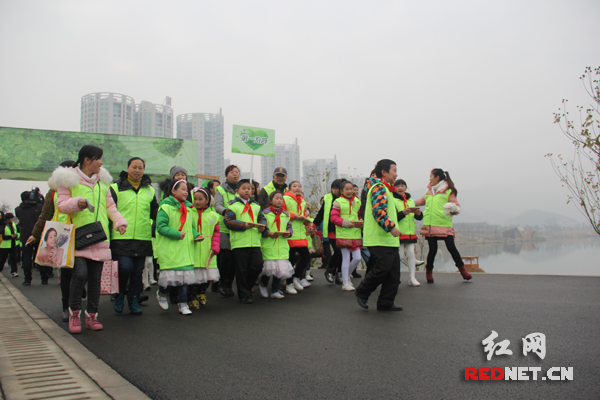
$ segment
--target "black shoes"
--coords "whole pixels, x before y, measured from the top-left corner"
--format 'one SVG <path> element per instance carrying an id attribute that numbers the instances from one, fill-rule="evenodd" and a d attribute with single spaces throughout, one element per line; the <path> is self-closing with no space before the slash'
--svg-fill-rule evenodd
<path id="1" fill-rule="evenodd" d="M 41 283 L 43 285 L 47 285 L 48 284 L 48 280 L 42 280 Z"/>
<path id="2" fill-rule="evenodd" d="M 360 307 L 366 310 L 367 308 L 368 310 L 368 299 L 363 299 L 359 297 L 356 295 L 357 302 Z"/>
<path id="3" fill-rule="evenodd" d="M 149 296 L 141 294 L 137 296 L 138 298 L 138 304 L 140 304 L 144 302 L 149 300 Z"/>
<path id="4" fill-rule="evenodd" d="M 245 304 L 252 304 L 253 302 L 252 298 L 242 298 L 244 299 L 240 299 L 240 303 Z"/>
<path id="5" fill-rule="evenodd" d="M 341 272 L 339 272 L 336 277 L 335 282 L 335 284 L 342 285 L 343 283 L 342 276 Z"/>
<path id="6" fill-rule="evenodd" d="M 213 281 L 212 285 L 211 286 L 211 291 L 214 292 L 219 292 L 219 281 Z"/>
<path id="7" fill-rule="evenodd" d="M 25 281 L 21 284 L 24 286 L 30 286 L 31 284 L 32 283 L 28 281 Z"/>
<path id="8" fill-rule="evenodd" d="M 362 278 L 362 275 L 355 270 L 352 273 L 352 277 L 355 278 Z"/>
<path id="9" fill-rule="evenodd" d="M 403 307 L 402 306 L 394 305 L 393 306 L 385 308 L 381 307 L 377 307 L 377 310 L 380 311 L 402 311 L 403 309 Z"/>
<path id="10" fill-rule="evenodd" d="M 220 285 L 219 283 L 219 291 L 220 295 L 226 298 L 229 298 L 234 296 L 234 293 L 231 287 L 229 287 L 221 283 Z"/>

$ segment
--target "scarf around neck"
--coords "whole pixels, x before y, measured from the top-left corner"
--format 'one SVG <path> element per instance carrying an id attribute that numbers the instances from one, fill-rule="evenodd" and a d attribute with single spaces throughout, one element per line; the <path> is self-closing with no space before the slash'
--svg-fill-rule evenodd
<path id="1" fill-rule="evenodd" d="M 281 231 L 281 220 L 280 216 L 283 210 L 283 207 L 279 208 L 277 211 L 272 205 L 268 207 L 271 211 L 271 212 L 275 213 L 275 217 L 274 222 L 275 222 L 277 227 L 277 231 Z"/>
<path id="2" fill-rule="evenodd" d="M 185 199 L 183 202 L 178 199 L 174 197 L 174 198 L 180 205 L 180 209 L 178 210 L 181 214 L 180 219 L 180 226 L 178 230 L 181 232 L 183 228 L 187 218 L 187 208 L 185 204 Z"/>

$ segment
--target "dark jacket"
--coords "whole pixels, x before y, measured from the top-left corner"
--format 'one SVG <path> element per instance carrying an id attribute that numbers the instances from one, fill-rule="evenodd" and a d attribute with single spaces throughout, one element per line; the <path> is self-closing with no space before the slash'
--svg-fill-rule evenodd
<path id="1" fill-rule="evenodd" d="M 257 201 L 260 206 L 262 210 L 269 207 L 269 196 L 263 186 L 260 191 L 258 195 Z M 288 184 L 284 183 L 283 185 L 279 185 L 272 181 L 272 183 L 275 188 L 275 189 L 281 191 L 283 195 L 284 194 Z"/>
<path id="2" fill-rule="evenodd" d="M 110 245 L 113 260 L 120 256 L 133 257 L 144 257 L 153 255 L 152 246 L 152 242 L 149 240 L 126 239 L 124 240 L 111 240 Z M 136 189 L 131 185 L 127 179 L 128 175 L 126 171 L 122 171 L 116 182 L 117 188 L 119 192 L 130 190 L 134 190 L 136 194 L 143 188 L 151 185 L 151 180 L 148 175 L 143 175 L 140 186 Z M 155 196 L 151 200 L 149 218 L 155 221 L 158 209 L 158 203 Z M 111 185 L 110 189 L 111 195 L 118 211 L 119 208 L 118 197 Z M 128 221 L 129 225 L 133 227 L 135 221 Z"/>
<path id="3" fill-rule="evenodd" d="M 28 203 L 22 202 L 19 206 L 15 208 L 15 214 L 19 221 L 19 225 L 21 236 L 23 243 L 30 237 L 38 219 L 42 211 L 43 204 L 39 203 Z"/>
<path id="4" fill-rule="evenodd" d="M 33 229 L 32 234 L 38 243 L 41 239 L 42 232 L 45 226 L 45 222 L 52 220 L 55 211 L 54 204 L 54 198 L 57 194 L 50 188 L 45 197 L 44 203 L 42 207 L 41 213 L 37 220 Z M 26 237 L 25 241 L 28 239 Z"/>
<path id="5" fill-rule="evenodd" d="M 319 226 L 323 221 L 325 217 L 324 214 L 325 204 L 323 204 L 323 205 L 318 212 L 317 215 L 313 221 L 314 225 Z M 328 233 L 336 231 L 335 225 L 331 220 L 331 209 L 330 211 L 330 215 L 327 216 L 328 220 Z M 331 193 L 333 197 L 332 202 L 332 210 L 333 208 L 333 202 L 340 196 L 335 196 Z M 329 235 L 324 232 L 323 233 L 324 238 L 325 237 L 329 237 L 327 236 Z"/>

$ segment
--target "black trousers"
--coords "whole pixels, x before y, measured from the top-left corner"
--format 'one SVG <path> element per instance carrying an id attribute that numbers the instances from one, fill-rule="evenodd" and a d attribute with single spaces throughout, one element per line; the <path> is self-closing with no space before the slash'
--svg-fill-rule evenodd
<path id="1" fill-rule="evenodd" d="M 231 288 L 234 279 L 236 275 L 236 268 L 234 264 L 233 254 L 232 250 L 221 249 L 217 257 L 217 265 L 219 272 L 220 277 L 219 279 L 220 285 Z"/>
<path id="2" fill-rule="evenodd" d="M 443 240 L 453 259 L 455 263 L 456 267 L 460 267 L 464 265 L 460 254 L 455 244 L 454 237 L 452 236 L 447 236 L 445 237 L 428 237 L 427 239 L 429 247 L 429 252 L 427 256 L 427 262 L 426 269 L 431 270 L 434 268 L 434 262 L 438 249 L 438 240 Z"/>
<path id="3" fill-rule="evenodd" d="M 332 256 L 331 246 L 329 240 L 325 241 L 323 241 L 323 253 L 324 255 L 322 263 L 322 268 L 323 268 L 327 269 Z"/>
<path id="4" fill-rule="evenodd" d="M 369 246 L 370 253 L 375 256 L 375 264 L 367 273 L 356 290 L 356 295 L 363 299 L 368 299 L 371 294 L 381 285 L 380 294 L 377 303 L 377 308 L 389 308 L 393 306 L 395 298 L 397 294 L 400 281 L 400 259 L 398 247 Z"/>
<path id="5" fill-rule="evenodd" d="M 16 247 L 11 248 L 0 248 L 0 271 L 2 271 L 6 262 L 10 254 L 10 261 L 11 273 L 17 273 L 18 271 L 17 263 L 18 257 L 18 251 Z"/>
<path id="6" fill-rule="evenodd" d="M 341 271 L 342 259 L 341 251 L 336 245 L 336 239 L 329 238 L 329 240 L 333 249 L 333 254 L 330 260 L 327 268 L 327 272 L 334 274 Z"/>
<path id="7" fill-rule="evenodd" d="M 262 271 L 263 263 L 262 253 L 260 247 L 248 247 L 244 248 L 239 248 L 232 250 L 233 254 L 233 259 L 235 267 L 236 284 L 238 297 L 240 300 L 245 299 L 252 298 L 252 289 Z"/>
<path id="8" fill-rule="evenodd" d="M 291 247 L 289 255 L 289 260 L 291 264 L 294 268 L 294 273 L 292 278 L 288 278 L 286 282 L 289 284 L 293 282 L 293 277 L 300 279 L 305 278 L 305 273 L 307 268 L 310 264 L 310 255 L 309 251 L 307 247 Z M 297 252 L 300 255 L 296 255 Z"/>
<path id="9" fill-rule="evenodd" d="M 24 246 L 22 252 L 22 265 L 24 272 L 24 281 L 30 283 L 32 280 L 32 272 L 33 266 L 38 264 L 34 263 L 35 256 L 37 253 L 37 246 Z M 53 271 L 51 267 L 39 266 L 40 273 L 42 282 L 47 282 L 49 278 Z"/>

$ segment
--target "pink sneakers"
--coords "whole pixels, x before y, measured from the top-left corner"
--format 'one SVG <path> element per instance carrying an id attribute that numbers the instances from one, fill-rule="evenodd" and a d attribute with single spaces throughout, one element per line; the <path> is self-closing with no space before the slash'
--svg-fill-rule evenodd
<path id="1" fill-rule="evenodd" d="M 95 331 L 102 330 L 103 328 L 102 324 L 97 320 L 97 318 L 98 314 L 96 313 L 88 314 L 87 310 L 85 313 L 86 319 L 86 328 Z"/>
<path id="2" fill-rule="evenodd" d="M 69 332 L 73 334 L 77 334 L 81 332 L 81 327 L 80 310 L 78 310 L 74 311 L 69 308 Z"/>

